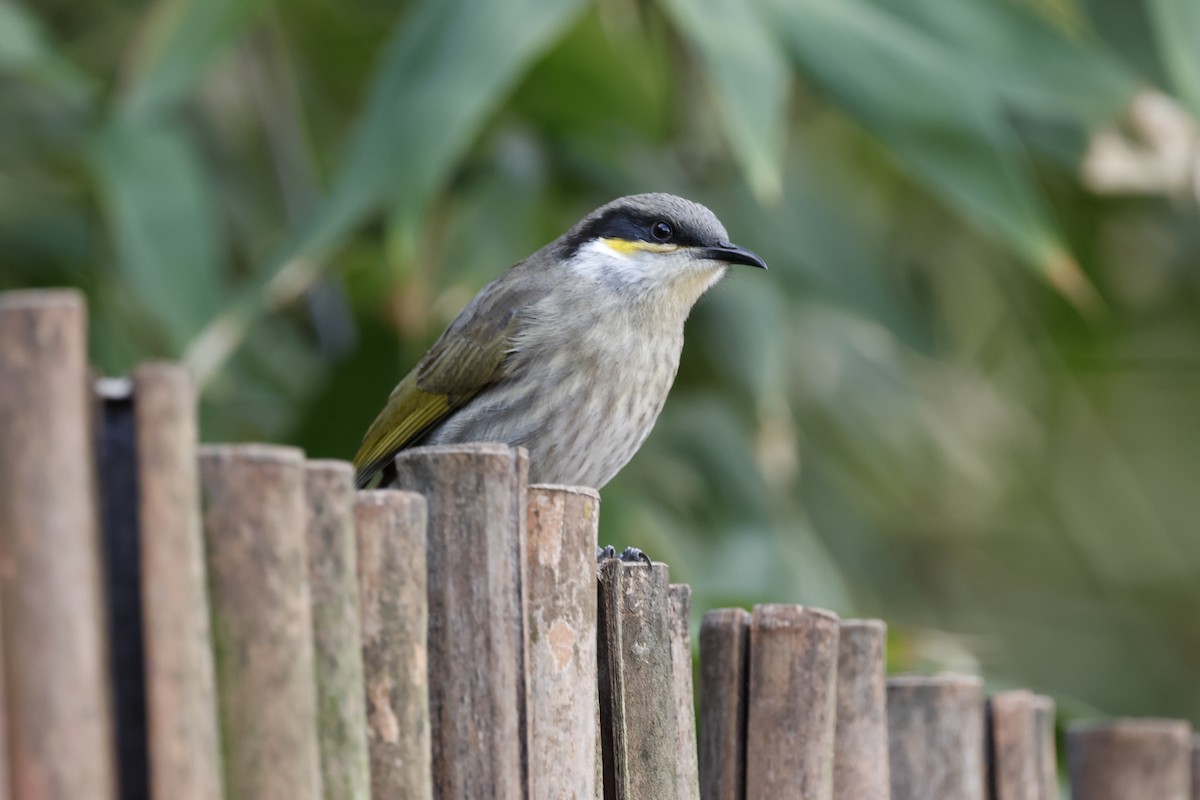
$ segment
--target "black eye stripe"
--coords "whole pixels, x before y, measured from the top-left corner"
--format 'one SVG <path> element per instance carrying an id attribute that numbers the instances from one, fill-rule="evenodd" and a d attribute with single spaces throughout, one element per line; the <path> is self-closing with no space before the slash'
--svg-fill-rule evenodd
<path id="1" fill-rule="evenodd" d="M 657 223 L 666 223 L 671 229 L 671 238 L 673 242 L 681 244 L 695 244 L 699 243 L 674 221 L 658 215 L 633 215 L 626 212 L 617 212 L 598 219 L 584 231 L 585 238 L 617 238 L 621 239 L 654 242 L 663 241 L 653 234 L 653 229 Z"/>
<path id="2" fill-rule="evenodd" d="M 571 256 L 586 242 L 601 238 L 610 238 L 659 244 L 666 242 L 682 246 L 700 246 L 712 243 L 702 241 L 693 231 L 676 220 L 659 213 L 642 213 L 626 209 L 613 209 L 592 220 L 564 242 L 563 258 Z M 666 222 L 672 229 L 672 235 L 666 240 L 655 237 L 651 231 L 657 222 Z"/>

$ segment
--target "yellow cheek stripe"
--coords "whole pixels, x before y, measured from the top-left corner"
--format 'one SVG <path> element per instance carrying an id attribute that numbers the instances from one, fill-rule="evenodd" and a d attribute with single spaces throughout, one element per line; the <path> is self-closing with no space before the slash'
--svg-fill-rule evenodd
<path id="1" fill-rule="evenodd" d="M 679 245 L 663 243 L 656 243 L 637 240 L 630 240 L 615 238 L 601 238 L 599 241 L 611 249 L 623 255 L 630 255 L 639 252 L 669 253 L 679 249 Z"/>

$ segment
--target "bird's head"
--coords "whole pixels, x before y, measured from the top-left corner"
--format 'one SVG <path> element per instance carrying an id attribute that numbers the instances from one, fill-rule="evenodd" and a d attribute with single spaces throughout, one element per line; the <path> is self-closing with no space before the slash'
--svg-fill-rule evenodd
<path id="1" fill-rule="evenodd" d="M 688 307 L 708 288 L 723 276 L 729 264 L 742 264 L 766 269 L 764 261 L 751 251 L 730 243 L 725 228 L 713 213 L 703 205 L 670 194 L 652 193 L 619 198 L 597 209 L 576 224 L 561 240 L 563 266 L 575 273 L 617 291 L 676 295 Z"/>

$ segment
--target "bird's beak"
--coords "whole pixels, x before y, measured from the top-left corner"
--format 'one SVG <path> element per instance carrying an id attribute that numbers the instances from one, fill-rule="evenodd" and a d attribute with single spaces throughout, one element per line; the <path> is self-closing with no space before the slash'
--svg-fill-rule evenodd
<path id="1" fill-rule="evenodd" d="M 761 257 L 749 250 L 729 243 L 723 243 L 714 247 L 701 248 L 700 256 L 704 258 L 724 262 L 730 264 L 740 264 L 767 269 L 767 265 Z"/>

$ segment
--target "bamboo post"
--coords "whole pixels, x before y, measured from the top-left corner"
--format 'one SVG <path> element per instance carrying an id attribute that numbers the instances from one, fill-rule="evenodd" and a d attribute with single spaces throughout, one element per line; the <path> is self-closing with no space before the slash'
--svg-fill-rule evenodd
<path id="1" fill-rule="evenodd" d="M 666 564 L 628 564 L 612 558 L 600 566 L 599 625 L 600 702 L 601 738 L 604 748 L 604 795 L 606 800 L 640 800 L 644 798 L 673 798 L 678 795 L 676 765 L 677 749 L 671 670 L 671 641 L 667 622 L 670 606 Z"/>
<path id="2" fill-rule="evenodd" d="M 892 800 L 980 800 L 984 799 L 984 741 L 982 681 L 974 676 L 942 675 L 930 677 L 905 675 L 888 680 L 888 726 Z"/>
<path id="3" fill-rule="evenodd" d="M 1059 786 L 1056 751 L 1055 732 L 1055 719 L 1056 707 L 1053 698 L 1041 695 L 1034 695 L 1035 728 L 1039 782 L 1040 800 L 1059 800 Z"/>
<path id="4" fill-rule="evenodd" d="M 671 671 L 671 648 L 669 634 L 669 586 L 667 565 L 656 563 L 652 566 L 609 559 L 600 568 L 599 607 L 599 660 L 600 702 L 604 756 L 604 797 L 608 800 L 668 799 L 678 797 L 676 724 Z"/>
<path id="5" fill-rule="evenodd" d="M 142 620 L 150 797 L 177 800 L 217 800 L 223 796 L 212 643 L 196 457 L 195 391 L 189 373 L 179 365 L 145 364 L 134 372 L 134 411 L 136 423 L 142 602 Z"/>
<path id="6" fill-rule="evenodd" d="M 604 773 L 605 765 L 603 737 L 602 731 L 605 723 L 601 718 L 600 695 L 599 654 L 597 651 L 597 682 L 593 693 L 595 760 L 594 780 L 595 788 L 595 800 L 605 800 L 605 786 Z M 597 643 L 600 635 L 597 631 Z M 599 612 L 597 610 L 597 621 Z"/>
<path id="7" fill-rule="evenodd" d="M 672 584 L 669 588 L 669 630 L 671 649 L 672 679 L 675 710 L 677 750 L 676 779 L 679 800 L 699 800 L 699 776 L 697 758 L 696 718 L 692 671 L 692 657 L 691 638 L 689 629 L 692 595 L 691 587 L 685 584 Z"/>
<path id="8" fill-rule="evenodd" d="M 114 796 L 113 748 L 106 669 L 98 534 L 94 499 L 95 481 L 86 354 L 86 312 L 81 294 L 74 291 L 22 291 L 0 295 L 0 499 L 0 602 L 6 733 L 9 782 L 0 792 L 19 800 L 110 798 Z"/>
<path id="9" fill-rule="evenodd" d="M 529 637 L 528 706 L 529 800 L 593 800 L 596 796 L 596 751 L 595 696 L 597 682 L 595 552 L 600 497 L 592 488 L 544 486 L 530 486 L 528 497 L 526 568 L 529 589 L 526 628 Z"/>
<path id="10" fill-rule="evenodd" d="M 201 446 L 199 459 L 210 582 L 226 795 L 235 800 L 314 800 L 322 795 L 316 726 L 315 685 L 305 525 L 303 454 L 294 448 L 259 445 Z"/>
<path id="11" fill-rule="evenodd" d="M 701 797 L 705 800 L 741 800 L 745 795 L 745 748 L 750 614 L 739 607 L 707 611 L 702 621 L 700 632 L 700 698 L 699 765 Z"/>
<path id="12" fill-rule="evenodd" d="M 11 797 L 10 790 L 10 772 L 8 764 L 9 740 L 7 733 L 7 721 L 5 717 L 4 688 L 4 675 L 0 671 L 0 800 L 7 800 Z M 0 616 L 2 616 L 2 610 L 0 610 Z"/>
<path id="13" fill-rule="evenodd" d="M 834 800 L 890 800 L 885 665 L 886 625 L 880 620 L 846 620 L 841 623 L 838 648 L 837 689 L 833 785 Z"/>
<path id="14" fill-rule="evenodd" d="M 107 614 L 106 630 L 113 632 L 107 646 L 114 730 L 118 792 L 122 798 L 148 798 L 149 777 L 145 683 L 145 659 L 142 624 L 141 574 L 139 535 L 139 474 L 132 381 L 126 378 L 105 378 L 94 381 L 94 416 L 100 522 L 104 569 L 103 588 Z"/>
<path id="15" fill-rule="evenodd" d="M 1074 725 L 1067 734 L 1067 751 L 1072 797 L 1076 800 L 1129 800 L 1133 798 L 1153 798 L 1157 800 L 1189 800 L 1191 793 L 1191 761 L 1192 735 L 1188 722 L 1158 719 L 1119 719 Z"/>
<path id="16" fill-rule="evenodd" d="M 746 800 L 772 800 L 783 797 L 805 800 L 831 800 L 833 793 L 833 771 L 839 631 L 838 616 L 827 611 L 790 605 L 756 605 L 751 620 L 746 751 Z"/>
<path id="17" fill-rule="evenodd" d="M 354 516 L 353 466 L 341 461 L 309 461 L 305 466 L 305 523 L 312 620 L 317 707 L 317 724 L 324 800 L 368 800 L 371 793 L 367 751 L 367 728 L 363 689 L 364 682 Z"/>
<path id="18" fill-rule="evenodd" d="M 430 737 L 426 539 L 427 520 L 425 499 L 415 493 L 386 490 L 359 492 L 354 510 L 358 547 L 358 569 L 368 722 L 371 797 L 381 799 L 430 800 L 434 795 L 430 766 Z"/>
<path id="19" fill-rule="evenodd" d="M 1041 753 L 1039 743 L 1035 697 L 1031 691 L 1017 690 L 998 694 L 987 701 L 986 709 L 987 713 L 988 769 L 991 800 L 1041 800 Z"/>
<path id="20" fill-rule="evenodd" d="M 528 462 L 526 452 L 495 443 L 417 448 L 401 452 L 396 460 L 398 487 L 424 494 L 428 507 L 429 692 L 434 797 L 440 800 L 467 800 L 478 797 L 517 800 L 525 796 L 527 763 L 523 738 L 525 653 L 523 556 Z"/>

